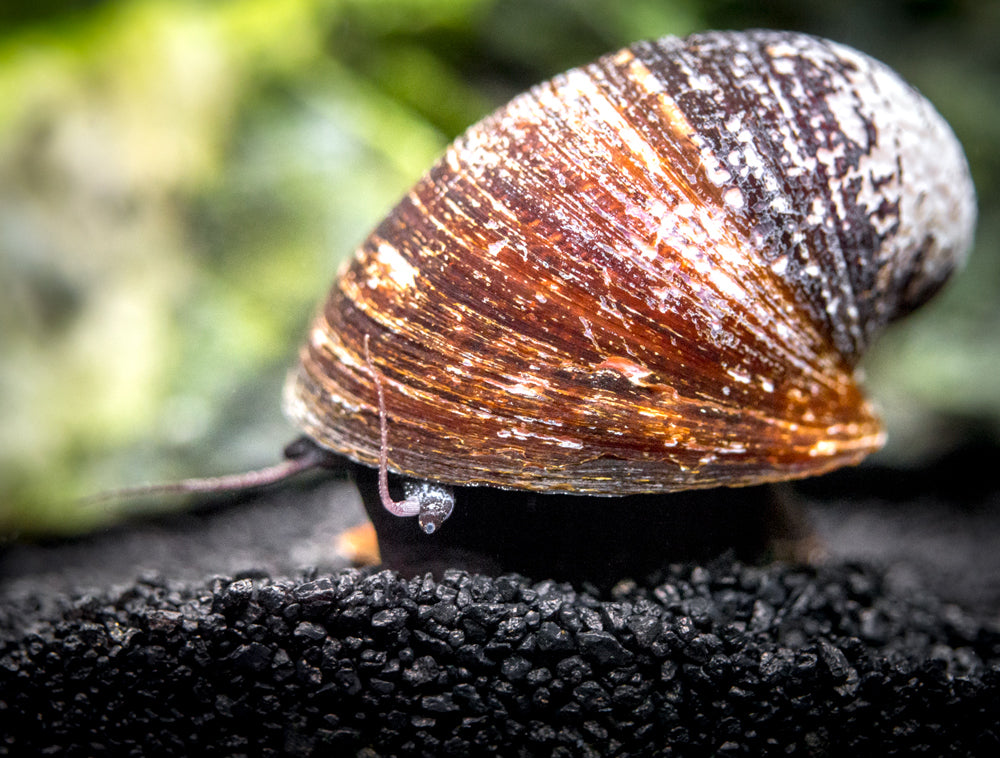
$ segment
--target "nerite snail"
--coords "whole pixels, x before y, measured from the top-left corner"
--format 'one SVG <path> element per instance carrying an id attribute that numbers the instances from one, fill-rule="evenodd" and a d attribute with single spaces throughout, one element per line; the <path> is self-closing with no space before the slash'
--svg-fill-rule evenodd
<path id="1" fill-rule="evenodd" d="M 800 33 L 750 31 L 704 34 L 639 43 L 538 85 L 465 132 L 374 231 L 341 273 L 309 334 L 284 393 L 284 409 L 312 442 L 299 444 L 289 468 L 309 466 L 329 451 L 424 483 L 401 504 L 381 498 L 394 513 L 419 514 L 425 531 L 435 530 L 450 513 L 449 485 L 465 485 L 607 496 L 753 484 L 806 476 L 856 462 L 883 444 L 884 432 L 854 375 L 861 354 L 887 323 L 916 307 L 937 291 L 971 246 L 976 202 L 965 157 L 952 131 L 931 105 L 886 66 L 848 47 Z"/>

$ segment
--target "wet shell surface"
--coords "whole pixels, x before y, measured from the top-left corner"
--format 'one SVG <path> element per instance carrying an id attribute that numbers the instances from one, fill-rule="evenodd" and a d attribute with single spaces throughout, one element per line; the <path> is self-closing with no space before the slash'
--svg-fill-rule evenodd
<path id="1" fill-rule="evenodd" d="M 445 483 L 611 495 L 754 483 L 810 475 L 858 461 L 883 443 L 884 433 L 854 374 L 862 353 L 884 326 L 933 294 L 968 251 L 974 225 L 975 201 L 967 164 L 953 133 L 933 107 L 886 66 L 844 45 L 793 32 L 706 33 L 637 44 L 537 86 L 474 126 L 458 139 L 363 244 L 341 274 L 314 323 L 285 391 L 285 411 L 315 442 L 364 464 L 378 465 L 380 441 L 377 396 L 363 347 L 366 336 L 385 390 L 391 471 Z"/>

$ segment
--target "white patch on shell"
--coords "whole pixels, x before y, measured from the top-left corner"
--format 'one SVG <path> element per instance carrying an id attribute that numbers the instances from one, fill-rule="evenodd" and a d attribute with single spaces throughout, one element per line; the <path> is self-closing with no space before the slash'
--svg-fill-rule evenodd
<path id="1" fill-rule="evenodd" d="M 519 383 L 507 385 L 506 390 L 511 394 L 523 397 L 533 398 L 537 398 L 540 394 L 536 388 L 526 384 Z"/>
<path id="2" fill-rule="evenodd" d="M 718 269 L 713 269 L 708 274 L 709 279 L 718 291 L 724 295 L 735 301 L 745 301 L 747 298 L 747 292 L 739 285 L 735 279 Z"/>
<path id="3" fill-rule="evenodd" d="M 825 457 L 835 455 L 838 451 L 838 446 L 833 440 L 820 440 L 811 447 L 808 452 L 810 457 Z"/>
<path id="4" fill-rule="evenodd" d="M 519 427 L 514 427 L 509 429 L 502 429 L 497 431 L 496 436 L 505 439 L 513 438 L 520 441 L 525 441 L 529 439 L 534 439 L 547 444 L 552 444 L 562 448 L 573 449 L 581 449 L 584 445 L 576 440 L 564 437 L 541 434 L 529 431 Z"/>
<path id="5" fill-rule="evenodd" d="M 745 384 L 749 384 L 751 381 L 751 375 L 735 369 L 731 369 L 726 372 L 732 379 L 738 383 Z"/>
<path id="6" fill-rule="evenodd" d="M 710 148 L 706 146 L 701 153 L 701 158 L 706 177 L 717 186 L 722 186 L 732 180 L 732 175 L 715 155 L 708 152 Z"/>
<path id="7" fill-rule="evenodd" d="M 779 74 L 787 76 L 794 74 L 794 62 L 787 57 L 775 57 L 772 63 L 774 70 Z M 772 56 L 774 49 L 772 46 Z"/>
<path id="8" fill-rule="evenodd" d="M 632 82 L 637 84 L 650 94 L 658 95 L 664 93 L 665 89 L 663 84 L 659 77 L 651 72 L 649 68 L 641 61 L 634 58 L 629 51 L 629 58 L 624 60 L 618 59 L 614 62 L 618 65 L 622 65 L 628 63 L 629 72 Z"/>
<path id="9" fill-rule="evenodd" d="M 417 269 L 402 257 L 396 248 L 387 243 L 383 242 L 378 245 L 374 259 L 378 264 L 386 269 L 389 279 L 395 284 L 398 289 L 408 289 L 413 287 L 418 273 Z"/>
<path id="10" fill-rule="evenodd" d="M 512 395 L 529 398 L 538 398 L 542 396 L 542 391 L 548 386 L 537 377 L 528 373 L 524 373 L 519 376 L 517 381 L 504 385 L 504 389 Z"/>
<path id="11" fill-rule="evenodd" d="M 652 370 L 627 358 L 616 356 L 607 359 L 603 362 L 595 367 L 595 371 L 610 371 L 618 374 L 633 384 L 640 385 L 652 375 Z"/>

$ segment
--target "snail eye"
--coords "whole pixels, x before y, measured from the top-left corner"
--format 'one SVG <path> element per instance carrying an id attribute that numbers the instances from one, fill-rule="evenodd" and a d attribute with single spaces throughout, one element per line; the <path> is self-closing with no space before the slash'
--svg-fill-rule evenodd
<path id="1" fill-rule="evenodd" d="M 421 529 L 427 534 L 431 534 L 438 530 L 444 522 L 451 514 L 454 507 L 455 499 L 452 489 L 444 485 L 424 481 L 406 480 L 404 484 L 404 490 L 407 500 L 419 504 L 418 522 Z"/>

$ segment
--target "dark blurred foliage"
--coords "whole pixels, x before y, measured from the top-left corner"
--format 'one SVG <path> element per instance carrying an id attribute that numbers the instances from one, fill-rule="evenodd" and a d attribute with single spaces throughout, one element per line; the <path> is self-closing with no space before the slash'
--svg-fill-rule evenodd
<path id="1" fill-rule="evenodd" d="M 69 21 L 102 5 L 107 5 L 110 0 L 14 0 L 0 5 L 0 29 L 4 34 L 19 33 L 26 27 L 42 24 L 49 25 Z"/>

